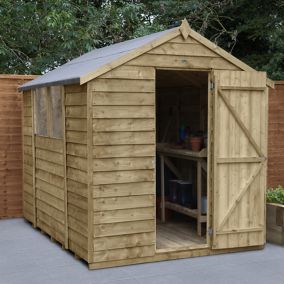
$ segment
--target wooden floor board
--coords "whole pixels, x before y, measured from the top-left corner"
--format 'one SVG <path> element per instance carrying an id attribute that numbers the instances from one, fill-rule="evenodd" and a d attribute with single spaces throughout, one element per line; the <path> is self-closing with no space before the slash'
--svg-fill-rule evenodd
<path id="1" fill-rule="evenodd" d="M 206 240 L 205 236 L 201 237 L 198 236 L 196 231 L 195 224 L 190 222 L 180 221 L 172 221 L 164 223 L 157 221 L 157 242 L 156 249 L 168 249 L 185 247 L 194 246 L 202 244 L 206 244 Z"/>

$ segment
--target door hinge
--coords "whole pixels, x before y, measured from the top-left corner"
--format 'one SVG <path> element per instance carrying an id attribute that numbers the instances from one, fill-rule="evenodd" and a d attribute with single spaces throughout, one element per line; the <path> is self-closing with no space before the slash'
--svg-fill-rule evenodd
<path id="1" fill-rule="evenodd" d="M 212 228 L 208 228 L 208 231 L 207 229 L 208 236 L 212 236 L 213 234 L 213 229 Z"/>
<path id="2" fill-rule="evenodd" d="M 214 92 L 215 88 L 215 82 L 214 81 L 210 81 L 210 89 L 212 93 Z"/>

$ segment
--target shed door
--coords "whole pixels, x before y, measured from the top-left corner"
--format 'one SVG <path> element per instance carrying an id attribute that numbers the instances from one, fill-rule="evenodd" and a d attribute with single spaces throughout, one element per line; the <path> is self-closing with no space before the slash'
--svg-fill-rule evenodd
<path id="1" fill-rule="evenodd" d="M 226 71 L 219 71 L 214 73 L 215 86 L 213 94 L 214 98 L 214 134 L 213 174 L 213 241 L 212 245 L 214 249 L 230 248 L 263 245 L 265 241 L 265 200 L 266 178 L 267 134 L 267 112 L 268 98 L 266 84 L 266 73 L 262 72 Z"/>

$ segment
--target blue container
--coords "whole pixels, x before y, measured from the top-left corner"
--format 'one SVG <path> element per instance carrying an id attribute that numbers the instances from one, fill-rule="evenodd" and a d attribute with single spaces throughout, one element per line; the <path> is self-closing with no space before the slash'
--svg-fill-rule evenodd
<path id="1" fill-rule="evenodd" d="M 179 180 L 169 180 L 169 201 L 176 203 L 178 202 L 179 190 L 178 184 Z"/>
<path id="2" fill-rule="evenodd" d="M 202 196 L 201 201 L 201 213 L 203 214 L 207 214 L 207 196 Z"/>
<path id="3" fill-rule="evenodd" d="M 193 202 L 193 187 L 191 182 L 187 181 L 178 181 L 178 203 L 183 206 L 187 207 L 191 207 Z"/>

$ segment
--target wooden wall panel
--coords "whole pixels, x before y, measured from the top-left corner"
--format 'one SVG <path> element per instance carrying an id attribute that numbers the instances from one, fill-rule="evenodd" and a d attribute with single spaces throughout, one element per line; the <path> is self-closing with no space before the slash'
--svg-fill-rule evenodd
<path id="1" fill-rule="evenodd" d="M 23 184 L 23 214 L 26 219 L 35 224 L 35 200 L 33 182 L 33 175 L 34 161 L 32 143 L 32 134 L 28 135 L 23 135 L 23 180 L 22 178 Z M 23 127 L 28 127 L 32 128 L 32 95 L 30 91 L 23 94 Z"/>
<path id="2" fill-rule="evenodd" d="M 22 123 L 22 127 L 24 130 L 22 134 L 23 152 L 23 180 L 22 178 L 23 186 L 23 216 L 35 225 L 36 223 L 36 212 L 35 205 L 36 203 L 35 198 L 34 173 L 35 165 L 34 158 L 35 152 L 33 146 L 34 146 L 33 125 L 33 116 L 32 112 L 33 108 L 33 96 L 31 91 L 27 91 L 23 93 Z M 30 79 L 35 78 L 32 75 Z"/>
<path id="3" fill-rule="evenodd" d="M 93 262 L 130 258 L 154 255 L 155 251 L 155 185 L 154 181 L 155 167 L 155 77 L 154 67 L 121 66 L 95 80 L 91 84 L 93 111 L 93 209 L 94 213 L 93 218 Z"/>
<path id="4" fill-rule="evenodd" d="M 32 194 L 31 185 L 27 183 L 32 173 L 32 157 L 31 148 L 26 144 L 24 156 L 22 146 L 22 132 L 26 137 L 25 141 L 29 142 L 32 135 L 31 118 L 31 96 L 29 92 L 23 100 L 23 93 L 18 92 L 18 87 L 37 76 L 13 75 L 0 75 L 0 218 L 20 217 L 23 213 L 22 212 L 23 203 L 22 199 L 23 189 L 27 197 L 23 205 L 27 208 L 26 216 L 32 223 L 33 219 L 33 213 Z M 23 166 L 23 160 L 27 167 L 25 174 L 28 176 L 23 187 L 23 176 L 22 172 Z M 22 121 L 22 114 L 24 114 L 24 121 Z M 22 109 L 23 101 L 24 105 Z"/>
<path id="5" fill-rule="evenodd" d="M 268 139 L 268 179 L 267 183 L 268 187 L 275 187 L 279 185 L 284 186 L 284 122 L 284 81 L 278 81 L 275 85 L 275 89 L 269 89 L 269 116 Z"/>
<path id="6" fill-rule="evenodd" d="M 86 86 L 70 85 L 72 86 L 65 86 L 65 96 L 66 118 L 65 124 L 66 132 L 66 150 L 67 154 L 66 158 L 67 172 L 67 200 L 68 228 L 69 248 L 83 259 L 88 260 L 88 210 L 87 163 L 87 115 L 86 111 L 87 99 L 87 93 Z"/>
<path id="7" fill-rule="evenodd" d="M 158 68 L 165 68 L 172 69 L 170 68 L 193 69 L 204 69 L 209 70 L 213 69 L 222 70 L 241 70 L 233 64 L 229 62 L 216 53 L 189 37 L 185 41 L 181 36 L 177 36 L 177 37 L 162 45 L 157 47 L 146 53 L 126 63 L 127 66 L 143 66 L 144 68 L 152 66 Z"/>
<path id="8" fill-rule="evenodd" d="M 210 71 L 214 69 L 217 70 L 240 70 L 240 68 L 231 63 L 213 51 L 189 37 L 186 40 L 180 35 L 173 39 L 126 63 L 124 68 L 134 68 L 138 66 L 142 69 L 139 69 L 140 73 L 145 69 L 151 67 L 166 69 L 177 69 L 181 70 L 183 69 L 206 70 Z M 100 77 L 107 78 L 109 72 Z M 137 86 L 136 91 L 137 92 L 142 89 Z M 121 77 L 117 77 L 117 71 L 115 71 L 116 77 L 113 78 L 123 78 Z M 149 87 L 149 81 L 145 85 Z M 124 77 L 130 79 L 129 75 Z M 101 89 L 102 82 L 100 82 L 100 87 Z M 149 77 L 145 77 L 144 79 L 149 79 Z M 139 79 L 136 76 L 135 79 Z"/>
<path id="9" fill-rule="evenodd" d="M 65 236 L 65 208 L 64 204 L 65 200 L 64 187 L 64 160 L 63 153 L 64 143 L 63 139 L 50 138 L 38 136 L 35 136 L 35 182 L 36 204 L 36 210 L 37 226 L 47 233 L 53 238 L 62 244 L 64 244 Z"/>

